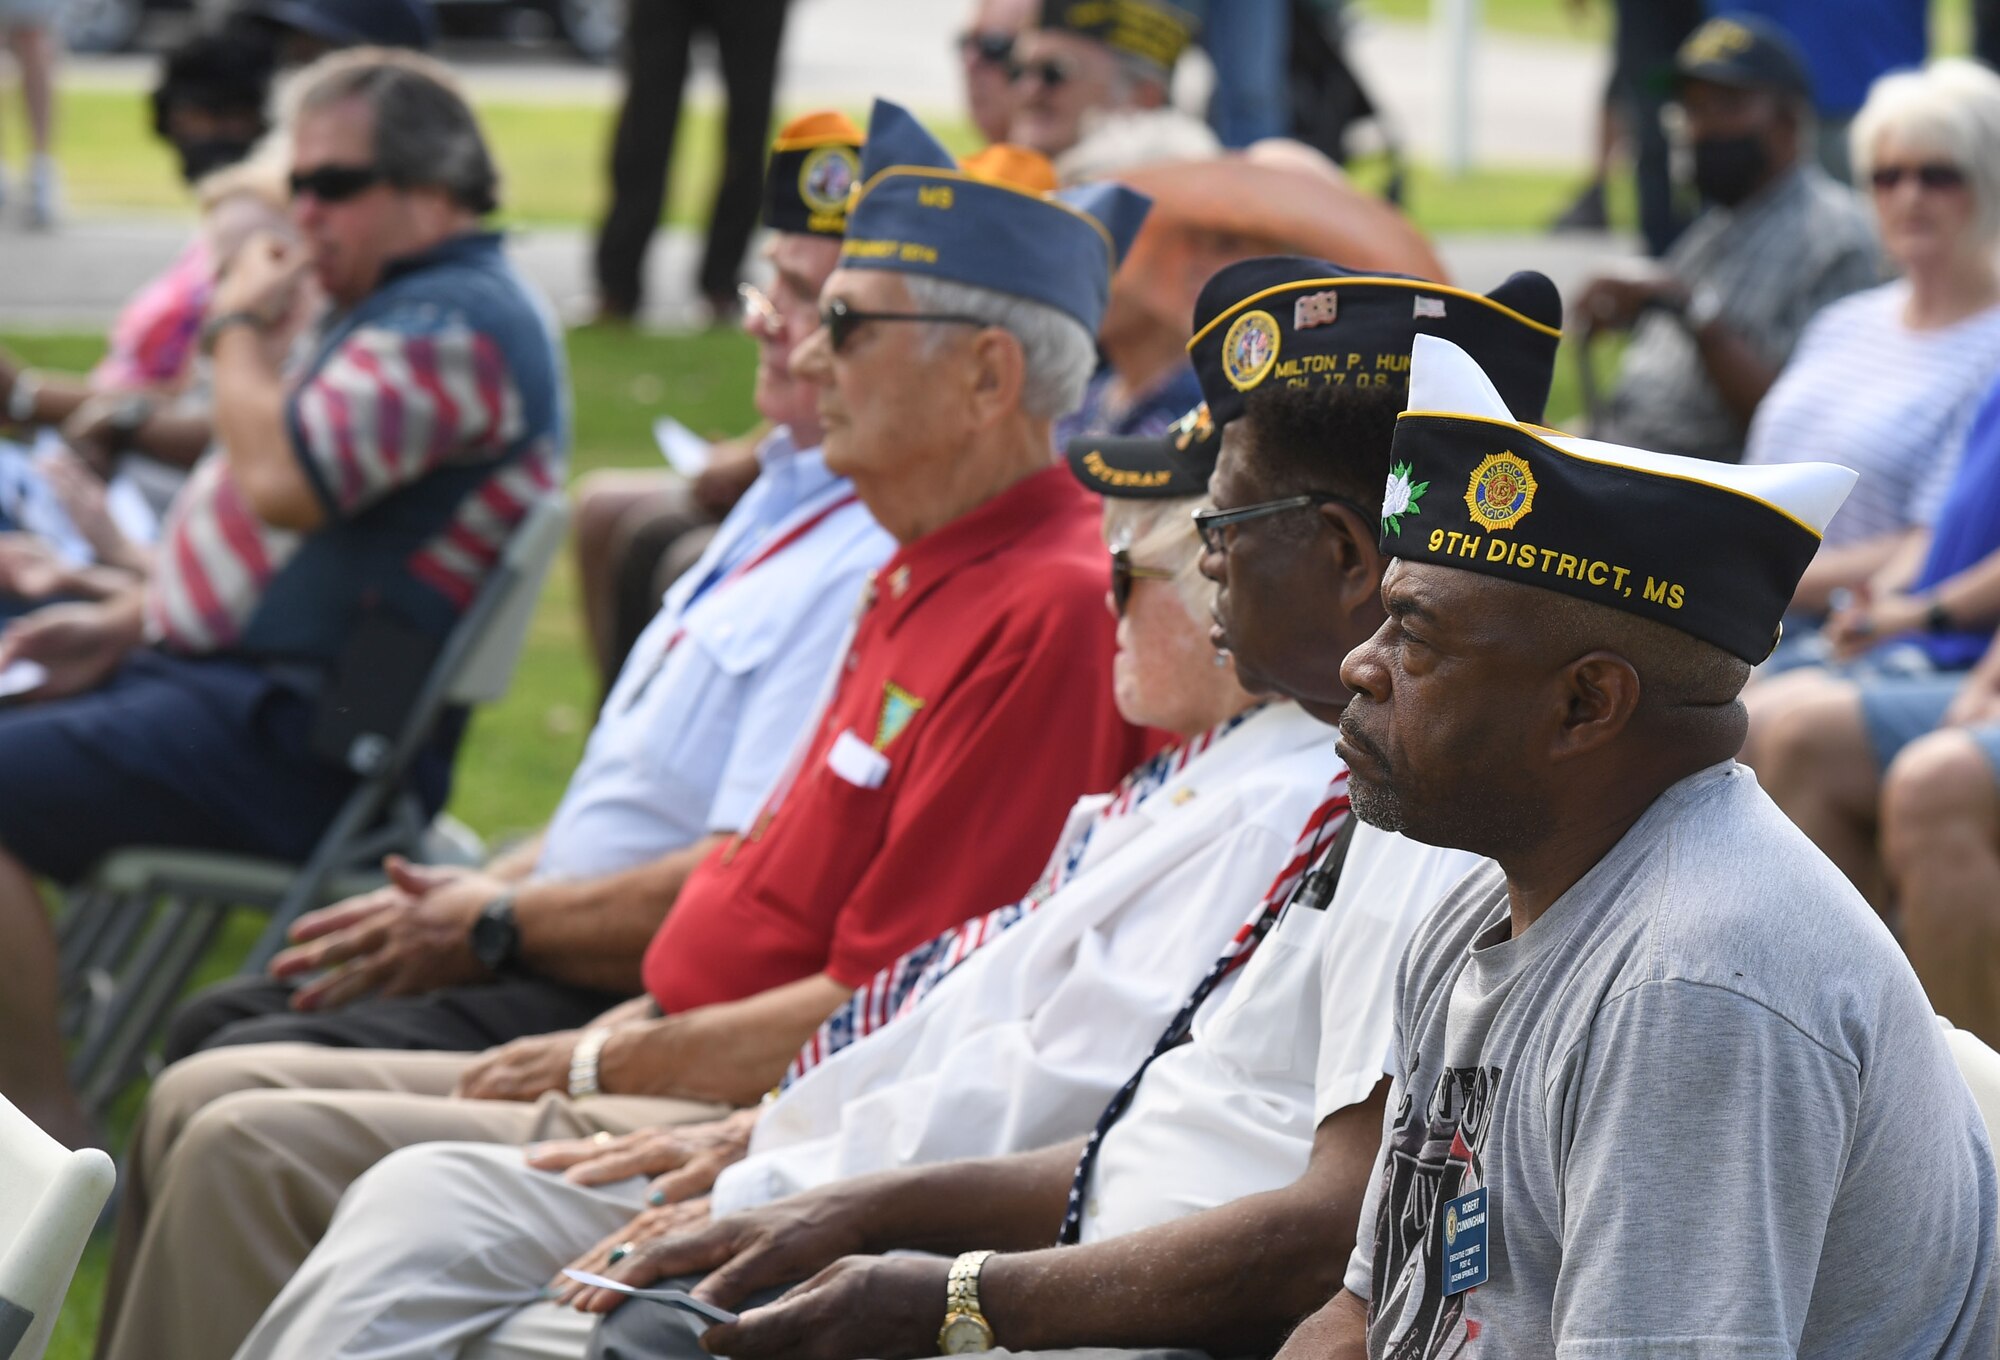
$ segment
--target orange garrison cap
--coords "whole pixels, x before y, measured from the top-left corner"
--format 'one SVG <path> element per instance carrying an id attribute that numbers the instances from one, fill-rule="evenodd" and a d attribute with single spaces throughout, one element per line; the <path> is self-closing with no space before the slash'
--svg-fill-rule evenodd
<path id="1" fill-rule="evenodd" d="M 1026 147 L 1005 143 L 995 143 L 960 161 L 960 168 L 966 174 L 985 182 L 1003 184 L 1037 193 L 1054 193 L 1061 185 L 1053 163 L 1042 154 Z"/>

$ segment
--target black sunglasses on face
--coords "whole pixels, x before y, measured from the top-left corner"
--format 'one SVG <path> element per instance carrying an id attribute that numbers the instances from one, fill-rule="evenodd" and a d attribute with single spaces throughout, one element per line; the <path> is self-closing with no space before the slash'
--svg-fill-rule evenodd
<path id="1" fill-rule="evenodd" d="M 1008 33 L 967 31 L 958 37 L 957 46 L 962 58 L 990 65 L 1006 65 L 1012 54 L 1015 43 L 1015 37 Z"/>
<path id="2" fill-rule="evenodd" d="M 1227 551 L 1227 530 L 1230 526 L 1294 510 L 1331 503 L 1343 505 L 1367 521 L 1372 514 L 1350 498 L 1332 493 L 1310 492 L 1227 510 L 1205 509 L 1194 512 L 1193 520 L 1206 553 L 1220 555 Z"/>
<path id="3" fill-rule="evenodd" d="M 1875 167 L 1869 177 L 1874 190 L 1891 191 L 1907 177 L 1914 178 L 1923 189 L 1937 191 L 1960 188 L 1965 182 L 1965 173 L 1960 167 L 1947 163 L 1926 163 L 1913 166 L 1884 165 Z"/>
<path id="4" fill-rule="evenodd" d="M 963 324 L 983 328 L 991 323 L 965 314 L 900 312 L 867 312 L 854 309 L 842 299 L 835 299 L 822 305 L 820 312 L 821 325 L 827 330 L 832 350 L 838 354 L 859 326 L 873 321 Z"/>
<path id="5" fill-rule="evenodd" d="M 1145 567 L 1134 564 L 1127 548 L 1119 547 L 1111 549 L 1111 595 L 1116 615 L 1121 619 L 1125 615 L 1135 582 L 1140 579 L 1171 580 L 1176 573 L 1162 569 Z"/>
<path id="6" fill-rule="evenodd" d="M 350 200 L 383 180 L 385 176 L 379 169 L 369 166 L 324 165 L 309 171 L 293 171 L 288 177 L 290 196 L 295 200 L 308 195 L 322 203 L 332 204 Z"/>
<path id="7" fill-rule="evenodd" d="M 1067 64 L 1053 58 L 1046 58 L 1039 61 L 1023 63 L 1010 61 L 1007 70 L 1009 82 L 1017 84 L 1031 78 L 1052 90 L 1058 89 L 1073 77 L 1073 73 Z"/>

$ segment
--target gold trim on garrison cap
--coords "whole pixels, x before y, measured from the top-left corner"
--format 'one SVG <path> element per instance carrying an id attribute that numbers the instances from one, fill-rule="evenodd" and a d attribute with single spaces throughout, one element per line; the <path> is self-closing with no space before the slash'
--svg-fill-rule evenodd
<path id="1" fill-rule="evenodd" d="M 1205 402 L 1178 419 L 1164 434 L 1123 436 L 1084 434 L 1070 438 L 1065 445 L 1065 458 L 1072 473 L 1087 490 L 1114 499 L 1170 499 L 1206 495 L 1207 485 L 1205 466 L 1212 467 L 1215 455 L 1211 446 L 1219 437 Z"/>
<path id="2" fill-rule="evenodd" d="M 763 215 L 764 225 L 775 231 L 841 237 L 845 234 L 850 200 L 860 180 L 862 132 L 844 113 L 823 110 L 788 121 L 775 140 L 767 169 Z"/>
<path id="3" fill-rule="evenodd" d="M 1212 276 L 1198 296 L 1188 350 L 1208 408 L 1210 436 L 1163 447 L 1162 455 L 1190 478 L 1205 482 L 1219 454 L 1221 428 L 1245 413 L 1248 394 L 1271 383 L 1296 388 L 1330 386 L 1399 392 L 1408 389 L 1411 341 L 1424 333 L 1445 336 L 1473 349 L 1487 365 L 1510 408 L 1531 420 L 1542 417 L 1561 334 L 1561 298 L 1553 282 L 1536 272 L 1519 271 L 1486 295 L 1419 278 L 1389 273 L 1352 271 L 1329 261 L 1300 256 L 1266 256 L 1231 264 Z"/>
<path id="4" fill-rule="evenodd" d="M 1039 24 L 1041 28 L 1071 32 L 1102 43 L 1116 52 L 1142 61 L 1163 75 L 1168 75 L 1201 26 L 1196 16 L 1179 6 L 1159 0 L 1044 0 Z"/>
<path id="5" fill-rule="evenodd" d="M 840 258 L 842 269 L 879 269 L 944 279 L 1028 299 L 1071 316 L 1094 337 L 1108 301 L 1111 276 L 1144 221 L 1150 200 L 1116 183 L 1100 182 L 1046 191 L 1052 175 L 1036 154 L 1022 148 L 970 159 L 964 169 L 907 109 L 878 99 L 861 156 L 862 181 L 852 200 Z"/>
<path id="6" fill-rule="evenodd" d="M 1823 462 L 1737 466 L 1574 438 L 1514 419 L 1480 363 L 1448 340 L 1419 335 L 1413 349 L 1409 407 L 1398 421 L 1383 505 L 1382 551 L 1405 561 L 1443 564 L 1573 596 L 1661 622 L 1756 664 L 1773 650 L 1781 618 L 1830 521 L 1857 479 L 1852 470 Z"/>

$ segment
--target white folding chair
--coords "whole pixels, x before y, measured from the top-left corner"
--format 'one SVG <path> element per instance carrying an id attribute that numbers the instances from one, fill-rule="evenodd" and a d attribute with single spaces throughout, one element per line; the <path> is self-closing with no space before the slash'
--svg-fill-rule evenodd
<path id="1" fill-rule="evenodd" d="M 0 1096 L 0 1360 L 41 1360 L 85 1243 L 114 1185 L 115 1171 L 111 1158 L 100 1149 L 67 1150 Z"/>
<path id="2" fill-rule="evenodd" d="M 494 702 L 507 692 L 545 577 L 563 541 L 568 512 L 567 498 L 551 494 L 533 505 L 443 647 L 398 731 L 367 734 L 352 741 L 347 761 L 359 781 L 302 865 L 210 852 L 136 846 L 111 855 L 74 891 L 57 931 L 67 997 L 65 1027 L 79 1039 L 70 1074 L 89 1109 L 100 1114 L 141 1069 L 144 1055 L 231 909 L 242 905 L 270 912 L 270 920 L 244 966 L 257 971 L 283 946 L 289 927 L 302 913 L 380 883 L 378 863 L 389 852 L 418 855 L 432 839 L 463 840 L 425 826 L 414 799 L 402 789 L 407 770 L 447 709 Z"/>
<path id="3" fill-rule="evenodd" d="M 1996 1169 L 2000 1169 L 2000 1054 L 1968 1031 L 1946 1026 L 1944 1038 L 1954 1060 L 1972 1093 L 1987 1127 L 1996 1159 Z"/>

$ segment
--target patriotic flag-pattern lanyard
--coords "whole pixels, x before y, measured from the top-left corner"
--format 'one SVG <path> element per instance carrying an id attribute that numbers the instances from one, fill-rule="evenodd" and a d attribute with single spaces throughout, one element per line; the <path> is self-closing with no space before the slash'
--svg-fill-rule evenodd
<path id="1" fill-rule="evenodd" d="M 1096 831 L 1131 814 L 1198 757 L 1265 706 L 1257 705 L 1181 744 L 1166 749 L 1127 775 L 1096 815 L 1053 858 L 1042 879 L 1021 899 L 947 930 L 907 952 L 879 972 L 821 1025 L 794 1059 L 778 1088 L 781 1092 L 842 1049 L 910 1011 L 971 954 L 1032 913 L 1073 878 Z"/>
<path id="2" fill-rule="evenodd" d="M 1073 1245 L 1079 1240 L 1087 1187 L 1105 1135 L 1127 1111 L 1150 1064 L 1162 1055 L 1188 1041 L 1196 1013 L 1223 980 L 1245 963 L 1294 899 L 1302 908 L 1324 910 L 1331 899 L 1354 827 L 1347 794 L 1347 773 L 1344 769 L 1334 778 L 1326 797 L 1302 830 L 1291 856 L 1259 904 L 1165 1030 L 1152 1051 L 1110 1101 L 1087 1140 L 1074 1175 L 1057 1244 Z"/>

